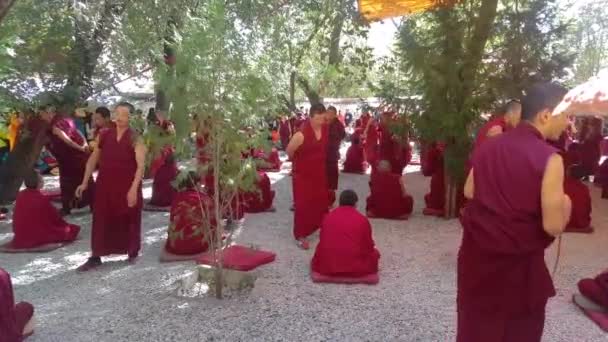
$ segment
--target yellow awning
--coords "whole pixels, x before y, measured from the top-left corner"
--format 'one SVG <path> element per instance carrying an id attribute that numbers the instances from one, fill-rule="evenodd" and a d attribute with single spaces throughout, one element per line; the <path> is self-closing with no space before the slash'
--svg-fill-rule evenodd
<path id="1" fill-rule="evenodd" d="M 358 0 L 359 11 L 364 18 L 369 21 L 377 21 L 393 17 L 403 16 L 431 9 L 442 6 L 450 6 L 455 4 L 458 0 Z"/>

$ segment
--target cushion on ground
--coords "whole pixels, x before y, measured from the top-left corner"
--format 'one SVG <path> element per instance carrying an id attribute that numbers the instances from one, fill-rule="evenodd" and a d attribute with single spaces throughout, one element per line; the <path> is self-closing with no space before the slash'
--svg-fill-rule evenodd
<path id="1" fill-rule="evenodd" d="M 40 192 L 50 200 L 56 202 L 61 201 L 61 190 L 59 189 L 46 189 L 48 190 L 43 190 Z"/>
<path id="2" fill-rule="evenodd" d="M 144 203 L 143 209 L 144 211 L 157 212 L 170 212 L 171 206 L 167 206 L 163 207 L 155 206 L 148 203 L 146 203 L 145 205 Z"/>
<path id="3" fill-rule="evenodd" d="M 247 271 L 252 270 L 260 266 L 274 261 L 276 257 L 276 254 L 272 252 L 252 249 L 251 248 L 239 245 L 233 245 L 223 250 L 223 266 L 228 269 L 243 271 Z M 197 261 L 198 264 L 212 265 L 214 264 L 212 252 L 208 252 L 199 257 Z"/>
<path id="4" fill-rule="evenodd" d="M 379 274 L 375 273 L 360 277 L 349 277 L 331 276 L 323 275 L 319 273 L 311 271 L 310 275 L 313 282 L 318 283 L 323 283 L 346 284 L 361 284 L 374 285 L 379 282 Z"/>
<path id="5" fill-rule="evenodd" d="M 67 243 L 53 243 L 31 248 L 22 248 L 18 249 L 11 246 L 11 242 L 7 242 L 0 245 L 0 253 L 38 253 L 49 252 L 57 249 L 63 247 Z"/>
<path id="6" fill-rule="evenodd" d="M 603 309 L 596 304 L 591 301 L 584 296 L 580 294 L 575 294 L 573 297 L 574 304 L 578 306 L 584 313 L 604 331 L 608 332 L 608 312 L 602 311 Z"/>
<path id="7" fill-rule="evenodd" d="M 594 228 L 590 226 L 586 228 L 571 228 L 569 227 L 565 229 L 565 232 L 574 233 L 584 233 L 589 234 L 594 232 Z"/>

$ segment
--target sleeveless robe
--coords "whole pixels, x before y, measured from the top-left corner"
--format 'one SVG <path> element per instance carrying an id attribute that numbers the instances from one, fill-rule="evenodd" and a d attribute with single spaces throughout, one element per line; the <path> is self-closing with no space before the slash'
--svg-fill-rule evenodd
<path id="1" fill-rule="evenodd" d="M 30 303 L 22 302 L 15 304 L 12 284 L 10 276 L 6 270 L 0 268 L 0 337 L 2 342 L 21 342 L 25 339 L 22 334 L 23 330 L 28 322 L 33 316 L 34 312 L 34 308 Z"/>
<path id="2" fill-rule="evenodd" d="M 430 186 L 430 192 L 424 196 L 426 206 L 424 210 L 424 215 L 430 215 L 443 216 L 445 209 L 445 202 L 446 196 L 443 157 L 443 152 L 444 148 L 443 144 L 437 143 L 433 143 L 428 149 L 425 154 L 425 157 L 422 163 L 422 172 L 424 176 L 431 177 Z"/>
<path id="3" fill-rule="evenodd" d="M 213 201 L 208 195 L 193 189 L 189 189 L 177 193 L 173 202 L 170 214 L 170 224 L 168 230 L 168 236 L 165 245 L 165 250 L 170 253 L 178 255 L 192 255 L 202 253 L 208 250 L 209 244 L 209 238 L 206 234 L 214 232 L 217 222 L 214 217 L 213 210 Z M 202 228 L 207 223 L 205 218 L 207 214 L 212 218 L 209 222 L 211 228 L 207 231 Z"/>
<path id="4" fill-rule="evenodd" d="M 258 170 L 258 179 L 256 183 L 256 191 L 249 192 L 242 194 L 242 204 L 245 212 L 250 213 L 257 213 L 266 211 L 272 207 L 273 201 L 276 193 L 271 188 L 271 184 L 270 179 L 266 173 Z"/>
<path id="5" fill-rule="evenodd" d="M 328 139 L 327 154 L 326 167 L 327 173 L 328 189 L 335 191 L 338 187 L 339 169 L 338 164 L 340 157 L 340 145 L 345 136 L 345 130 L 343 124 L 337 119 L 331 122 L 328 126 Z"/>
<path id="6" fill-rule="evenodd" d="M 18 194 L 15 205 L 13 216 L 13 226 L 14 236 L 11 242 L 11 248 L 32 248 L 52 243 L 72 242 L 76 239 L 80 230 L 79 226 L 67 223 L 59 214 L 56 208 L 52 206 L 48 198 L 36 189 L 25 189 Z"/>
<path id="7" fill-rule="evenodd" d="M 59 176 L 62 204 L 63 209 L 81 208 L 90 204 L 93 197 L 94 199 L 95 184 L 92 177 L 89 181 L 87 190 L 83 195 L 81 201 L 76 201 L 75 194 L 76 189 L 82 182 L 89 154 L 75 149 L 68 145 L 51 131 L 53 127 L 57 128 L 62 131 L 74 142 L 79 145 L 84 144 L 84 139 L 79 133 L 71 118 L 64 118 L 59 115 L 55 115 L 50 123 L 49 134 L 49 141 L 46 146 L 56 159 L 58 163 L 60 172 Z"/>
<path id="8" fill-rule="evenodd" d="M 328 127 L 324 125 L 321 131 L 321 136 L 318 140 L 309 121 L 302 125 L 302 133 L 304 136 L 304 142 L 296 151 L 294 157 L 293 182 L 294 207 L 294 227 L 293 231 L 295 239 L 299 239 L 307 237 L 313 233 L 319 228 L 324 215 L 327 213 L 329 203 L 328 189 L 326 177 L 326 165 L 328 134 Z"/>
<path id="9" fill-rule="evenodd" d="M 413 207 L 413 198 L 409 195 L 402 194 L 402 187 L 400 183 L 401 176 L 392 172 L 376 170 L 372 172 L 370 184 L 370 194 L 367 198 L 367 203 L 366 210 L 372 212 L 375 217 L 381 218 L 394 219 L 406 215 L 411 214 Z"/>
<path id="10" fill-rule="evenodd" d="M 112 128 L 102 133 L 99 146 L 101 151 L 97 181 L 99 191 L 96 192 L 92 229 L 92 253 L 94 257 L 106 256 L 113 254 L 127 254 L 131 257 L 137 257 L 141 246 L 141 218 L 143 201 L 140 183 L 137 202 L 134 207 L 129 208 L 127 202 L 127 194 L 134 178 L 137 167 L 134 145 L 137 133 L 129 128 L 117 142 L 117 128 Z"/>
<path id="11" fill-rule="evenodd" d="M 496 341 L 540 341 L 543 332 L 545 306 L 549 297 L 556 295 L 552 280 L 544 260 L 544 251 L 554 240 L 543 229 L 541 202 L 541 185 L 547 161 L 556 150 L 545 142 L 540 133 L 531 124 L 523 123 L 516 128 L 484 144 L 474 152 L 473 160 L 474 182 L 474 198 L 470 200 L 461 220 L 463 227 L 463 236 L 458 258 L 457 283 L 457 307 L 458 315 L 457 342 Z"/>
<path id="12" fill-rule="evenodd" d="M 152 197 L 149 204 L 160 207 L 167 207 L 171 205 L 177 191 L 175 189 L 172 184 L 179 172 L 176 162 L 162 165 L 157 171 L 153 181 L 152 192 Z"/>
<path id="13" fill-rule="evenodd" d="M 323 220 L 320 231 L 320 239 L 315 251 L 311 264 L 312 271 L 328 276 L 351 277 L 360 277 L 378 272 L 378 265 L 380 254 L 376 249 L 372 234 L 372 230 L 369 220 L 358 212 L 356 208 L 347 206 L 340 206 L 327 214 Z"/>
<path id="14" fill-rule="evenodd" d="M 584 183 L 579 180 L 574 178 L 566 177 L 564 184 L 564 192 L 570 197 L 572 204 L 572 210 L 570 220 L 566 228 L 567 231 L 575 231 L 589 228 L 591 223 L 591 216 L 592 206 L 589 188 Z"/>

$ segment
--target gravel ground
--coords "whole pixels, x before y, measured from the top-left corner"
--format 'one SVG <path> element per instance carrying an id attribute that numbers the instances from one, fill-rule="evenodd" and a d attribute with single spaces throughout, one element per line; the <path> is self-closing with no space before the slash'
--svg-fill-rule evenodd
<path id="1" fill-rule="evenodd" d="M 277 261 L 259 269 L 256 286 L 250 294 L 221 301 L 210 298 L 187 299 L 173 295 L 173 282 L 193 266 L 189 263 L 159 264 L 157 258 L 165 238 L 168 215 L 164 213 L 144 213 L 143 254 L 136 265 L 128 265 L 122 257 L 113 258 L 100 269 L 80 275 L 73 270 L 88 257 L 90 233 L 90 215 L 70 218 L 73 222 L 82 225 L 81 238 L 76 243 L 46 254 L 0 255 L 0 264 L 12 274 L 17 299 L 30 301 L 35 305 L 38 324 L 35 335 L 27 341 L 85 342 L 90 341 L 433 341 L 453 341 L 455 337 L 455 281 L 456 257 L 460 239 L 460 228 L 457 220 L 450 221 L 422 216 L 423 196 L 428 188 L 428 179 L 423 178 L 415 167 L 409 167 L 405 176 L 408 188 L 415 199 L 415 212 L 407 222 L 372 220 L 375 241 L 381 252 L 381 282 L 376 286 L 348 286 L 312 284 L 307 273 L 313 251 L 301 251 L 292 243 L 291 182 L 287 169 L 270 175 L 277 194 L 275 201 L 277 213 L 249 214 L 236 242 L 257 245 L 277 253 Z M 606 201 L 601 201 L 597 189 L 593 188 L 595 234 L 589 235 L 568 234 L 564 237 L 560 267 L 555 279 L 558 295 L 549 303 L 544 341 L 606 341 L 608 337 L 569 302 L 578 280 L 595 274 L 608 266 L 606 247 L 608 241 Z M 340 189 L 355 189 L 360 197 L 359 209 L 364 210 L 364 199 L 368 192 L 368 176 L 340 174 Z M 0 223 L 0 240 L 10 239 L 10 224 Z M 555 245 L 547 253 L 547 263 L 552 268 L 556 252 Z M 57 186 L 57 180 L 50 178 L 47 187 Z M 149 196 L 150 186 L 148 182 L 145 192 Z"/>

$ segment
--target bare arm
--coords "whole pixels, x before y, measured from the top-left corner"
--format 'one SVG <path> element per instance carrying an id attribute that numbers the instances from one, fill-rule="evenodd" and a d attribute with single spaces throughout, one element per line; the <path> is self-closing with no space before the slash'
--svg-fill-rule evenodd
<path id="1" fill-rule="evenodd" d="M 304 137 L 302 133 L 300 132 L 296 132 L 291 139 L 288 145 L 286 150 L 289 157 L 293 160 L 295 153 L 298 149 L 303 143 L 304 141 Z"/>
<path id="2" fill-rule="evenodd" d="M 501 126 L 492 126 L 487 132 L 486 137 L 493 137 L 499 135 L 503 133 L 503 130 Z"/>
<path id="3" fill-rule="evenodd" d="M 570 215 L 571 207 L 569 198 L 564 193 L 563 185 L 564 181 L 564 171 L 563 162 L 561 156 L 554 154 L 550 158 L 547 164 L 542 181 L 541 195 L 541 199 L 543 222 L 543 226 L 546 233 L 552 236 L 557 236 L 561 234 L 567 225 Z"/>
<path id="4" fill-rule="evenodd" d="M 97 165 L 100 157 L 101 150 L 99 147 L 99 137 L 97 137 L 95 141 L 97 148 L 95 148 L 89 157 L 86 165 L 84 177 L 82 181 L 83 186 L 84 185 L 88 184 L 89 180 Z"/>
<path id="5" fill-rule="evenodd" d="M 59 138 L 68 145 L 73 148 L 82 151 L 84 151 L 86 146 L 87 146 L 85 142 L 85 144 L 81 146 L 76 143 L 69 138 L 65 132 L 56 127 L 52 127 L 52 133 Z M 86 141 L 86 138 L 82 140 Z"/>
<path id="6" fill-rule="evenodd" d="M 134 178 L 132 184 L 130 188 L 131 191 L 137 191 L 141 182 L 143 178 L 145 166 L 146 148 L 141 137 L 135 142 L 135 156 L 137 167 Z"/>
<path id="7" fill-rule="evenodd" d="M 464 190 L 464 194 L 467 199 L 473 199 L 474 195 L 474 176 L 473 169 L 471 169 L 465 183 Z"/>

